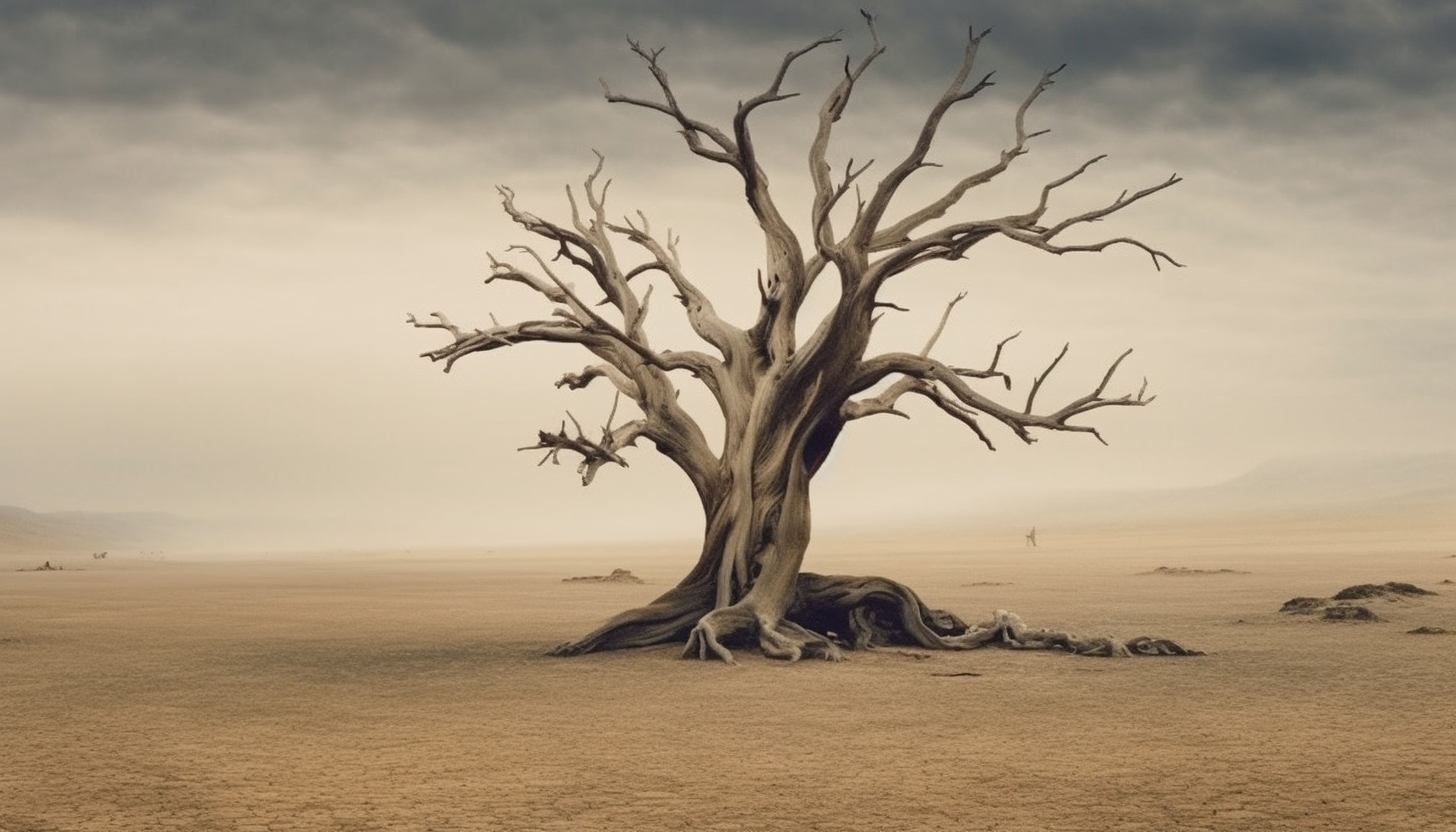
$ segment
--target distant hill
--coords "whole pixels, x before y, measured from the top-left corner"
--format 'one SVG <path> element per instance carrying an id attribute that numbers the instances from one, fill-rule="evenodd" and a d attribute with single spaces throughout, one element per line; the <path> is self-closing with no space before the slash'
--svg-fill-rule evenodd
<path id="1" fill-rule="evenodd" d="M 1450 497 L 1456 494 L 1456 452 L 1414 456 L 1358 458 L 1296 458 L 1270 461 L 1242 476 L 1206 490 L 1210 496 L 1221 500 L 1253 505 L 1326 505 Z"/>
<path id="2" fill-rule="evenodd" d="M 0 552 L 49 552 L 53 551 L 162 548 L 172 546 L 188 537 L 188 521 L 171 515 L 156 513 L 108 513 L 72 511 L 43 513 L 12 506 L 0 506 Z"/>
<path id="3" fill-rule="evenodd" d="M 1040 496 L 1033 501 L 1023 497 L 1014 504 L 990 508 L 989 515 L 1025 515 L 1028 522 L 1085 522 L 1167 518 L 1194 518 L 1233 514 L 1397 504 L 1449 505 L 1456 514 L 1456 453 L 1380 457 L 1308 457 L 1273 460 L 1223 483 L 1203 487 L 1059 493 Z"/>

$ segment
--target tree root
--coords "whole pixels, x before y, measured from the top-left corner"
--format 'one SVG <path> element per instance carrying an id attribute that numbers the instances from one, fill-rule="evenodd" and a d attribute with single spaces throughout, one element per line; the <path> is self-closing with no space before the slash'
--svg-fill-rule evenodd
<path id="1" fill-rule="evenodd" d="M 804 572 L 799 576 L 797 596 L 788 617 L 812 629 L 831 634 L 856 650 L 891 645 L 914 646 L 930 649 L 963 650 L 992 646 L 1013 649 L 1051 649 L 1090 656 L 1202 655 L 1198 652 L 1170 640 L 1144 636 L 1122 641 L 1109 636 L 1082 638 L 1066 632 L 1028 627 L 1017 614 L 998 609 L 991 619 L 970 626 L 950 612 L 928 608 L 910 587 L 882 577 L 825 576 Z"/>
<path id="2" fill-rule="evenodd" d="M 690 634 L 683 654 L 684 658 L 710 659 L 715 657 L 729 664 L 737 664 L 725 643 L 737 645 L 756 639 L 759 648 L 765 657 L 795 662 L 802 658 L 819 658 L 839 662 L 843 657 L 840 647 L 828 637 L 814 632 L 787 618 L 774 618 L 756 613 L 752 607 L 739 604 L 711 611 L 703 616 Z"/>
<path id="3" fill-rule="evenodd" d="M 1017 614 L 998 609 L 990 619 L 973 625 L 948 612 L 928 607 L 910 587 L 882 577 L 826 576 L 801 572 L 793 601 L 784 616 L 767 616 L 742 603 L 711 610 L 711 590 L 680 586 L 645 607 L 625 611 L 583 638 L 557 646 L 550 653 L 561 656 L 686 641 L 683 657 L 736 664 L 731 648 L 757 647 L 765 657 L 789 661 L 812 658 L 841 661 L 844 649 L 859 650 L 887 646 L 909 646 L 937 650 L 966 650 L 987 647 L 1057 650 L 1083 656 L 1194 656 L 1203 654 L 1171 640 L 1144 636 L 1122 641 L 1111 636 L 1081 637 L 1062 631 L 1029 628 Z"/>
<path id="4" fill-rule="evenodd" d="M 624 611 L 582 638 L 557 645 L 549 651 L 550 655 L 571 656 L 609 650 L 651 646 L 682 641 L 687 638 L 707 610 L 711 609 L 713 596 L 711 587 L 695 586 L 679 586 L 645 606 Z"/>

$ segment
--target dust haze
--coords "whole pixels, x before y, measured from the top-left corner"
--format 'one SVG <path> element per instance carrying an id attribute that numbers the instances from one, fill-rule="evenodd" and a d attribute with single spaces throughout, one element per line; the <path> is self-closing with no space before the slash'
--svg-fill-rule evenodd
<path id="1" fill-rule="evenodd" d="M 792 47 L 844 28 L 840 52 L 788 79 L 813 102 L 867 46 L 854 3 L 405 3 L 394 0 L 273 4 L 0 0 L 0 591 L 0 832 L 183 829 L 967 829 L 1450 830 L 1456 751 L 1450 680 L 1456 677 L 1456 291 L 1448 218 L 1456 214 L 1456 13 L 1435 3 L 1368 4 L 926 3 L 880 14 L 887 52 L 836 133 L 836 157 L 896 159 L 960 55 L 966 25 L 995 28 L 980 57 L 998 85 L 947 125 L 934 157 L 949 170 L 977 169 L 1006 145 L 1007 117 L 1044 68 L 1070 64 L 1030 119 L 1049 132 L 986 210 L 1018 210 L 1043 182 L 1107 151 L 1076 197 L 1089 206 L 1178 173 L 1184 183 L 1116 221 L 1189 265 L 1158 273 L 1138 254 L 1053 258 L 993 247 L 896 289 L 875 346 L 918 350 L 949 297 L 969 292 L 936 349 L 975 362 L 1016 331 L 1005 369 L 1027 379 L 1071 343 L 1053 384 L 1076 390 L 1131 346 L 1113 387 L 1158 395 L 1152 406 L 1096 419 L 1107 446 L 1073 435 L 988 450 L 928 407 L 848 430 L 814 482 L 814 536 L 803 568 L 825 574 L 884 574 L 972 622 L 1011 609 L 1033 624 L 1088 635 L 1175 637 L 1206 656 L 1125 660 L 1006 650 L 853 652 L 847 662 L 781 664 L 744 649 L 737 669 L 680 660 L 672 647 L 553 659 L 545 651 L 670 588 L 697 555 L 703 516 L 687 482 L 647 447 L 585 489 L 565 470 L 516 451 L 572 414 L 593 426 L 613 407 L 609 393 L 553 388 L 580 355 L 525 348 L 464 363 L 447 377 L 419 356 L 440 344 L 404 318 L 447 309 L 466 325 L 543 311 L 528 298 L 485 295 L 488 256 L 524 239 L 500 211 L 495 185 L 512 185 L 524 210 L 555 218 L 602 151 L 616 206 L 673 227 L 692 275 L 735 322 L 753 315 L 762 240 L 734 184 L 683 151 L 671 125 L 603 104 L 598 77 L 629 93 L 651 88 L 622 36 L 660 47 L 685 102 L 717 121 Z M 762 119 L 764 157 L 794 216 L 806 216 L 805 115 L 789 106 Z M 1369 619 L 1280 611 L 1287 602 L 1391 581 L 1436 593 L 1361 600 Z M 566 581 L 628 568 L 645 584 Z"/>

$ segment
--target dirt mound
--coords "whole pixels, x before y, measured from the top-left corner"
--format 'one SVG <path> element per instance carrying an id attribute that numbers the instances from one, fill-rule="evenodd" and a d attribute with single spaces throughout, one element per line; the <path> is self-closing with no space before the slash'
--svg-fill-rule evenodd
<path id="1" fill-rule="evenodd" d="M 1452 634 L 1456 634 L 1451 631 L 1441 627 L 1435 626 L 1421 626 L 1406 632 L 1409 634 L 1425 634 L 1429 635 Z"/>
<path id="2" fill-rule="evenodd" d="M 620 583 L 643 584 L 643 580 L 632 574 L 629 570 L 619 568 L 613 570 L 609 575 L 601 576 L 584 576 L 564 578 L 562 582 L 609 583 Z"/>
<path id="3" fill-rule="evenodd" d="M 28 569 L 19 569 L 15 571 L 63 571 L 64 567 L 61 565 L 52 565 L 51 561 L 46 561 L 43 565 Z"/>
<path id="4" fill-rule="evenodd" d="M 1384 584 L 1363 584 L 1351 586 L 1341 590 L 1333 596 L 1334 600 L 1357 600 L 1375 598 L 1385 598 L 1393 596 L 1430 596 L 1438 593 L 1423 589 L 1412 584 L 1399 582 L 1388 582 Z"/>
<path id="5" fill-rule="evenodd" d="M 1296 597 L 1284 603 L 1280 611 L 1285 613 L 1302 614 L 1311 614 L 1323 608 L 1329 604 L 1329 599 L 1310 597 Z"/>
<path id="6" fill-rule="evenodd" d="M 1232 574 L 1251 574 L 1248 572 L 1228 568 L 1212 569 L 1199 569 L 1184 567 L 1172 567 L 1160 566 L 1150 571 L 1138 574 L 1157 575 L 1209 575 Z"/>
<path id="7" fill-rule="evenodd" d="M 1285 602 L 1279 611 L 1294 614 L 1311 614 L 1323 610 L 1325 620 L 1351 620 L 1376 621 L 1381 620 L 1365 607 L 1336 602 L 1372 599 L 1395 601 L 1418 596 L 1430 596 L 1439 594 L 1408 583 L 1388 582 L 1384 584 L 1359 584 L 1342 589 L 1331 598 L 1297 597 Z"/>
<path id="8" fill-rule="evenodd" d="M 1363 606 L 1342 604 L 1324 608 L 1323 619 L 1333 621 L 1344 621 L 1377 622 L 1383 620 L 1368 608 Z"/>

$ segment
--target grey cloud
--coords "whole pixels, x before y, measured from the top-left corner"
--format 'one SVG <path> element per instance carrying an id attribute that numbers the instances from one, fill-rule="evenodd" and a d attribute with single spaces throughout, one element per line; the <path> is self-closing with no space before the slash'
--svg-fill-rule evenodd
<path id="1" fill-rule="evenodd" d="M 378 0 L 224 3 L 201 0 L 137 0 L 133 2 L 0 0 L 0 145 L 15 163 L 0 173 L 0 210 L 39 210 L 81 202 L 98 210 L 202 181 L 251 153 L 276 148 L 312 155 L 321 168 L 378 146 L 474 141 L 499 172 L 505 159 L 585 161 L 585 150 L 631 121 L 601 103 L 596 78 L 606 76 L 617 89 L 651 95 L 651 82 L 624 46 L 627 33 L 668 50 L 664 58 L 691 110 L 720 121 L 733 100 L 761 87 L 785 49 L 840 27 L 846 39 L 831 58 L 808 61 L 789 83 L 810 99 L 837 74 L 840 56 L 867 48 L 856 1 L 824 0 L 803 3 L 618 0 L 593 4 L 548 0 L 534 3 Z M 1389 143 L 1404 146 L 1453 132 L 1439 113 L 1456 108 L 1456 10 L 1440 3 L 1229 2 L 1172 4 L 1150 0 L 991 2 L 924 1 L 881 9 L 878 26 L 889 48 L 854 117 L 917 118 L 954 68 L 969 25 L 995 27 L 980 57 L 983 68 L 997 70 L 1001 105 L 1018 99 L 1042 69 L 1066 60 L 1072 67 L 1035 118 L 1064 141 L 1128 153 L 1130 142 L 1156 146 L 1179 171 L 1223 155 L 1232 147 L 1394 131 Z"/>
<path id="2" fill-rule="evenodd" d="M 787 5 L 760 0 L 663 4 L 638 0 L 603 2 L 470 3 L 457 0 L 222 4 L 197 0 L 38 3 L 10 1 L 1 5 L 0 82 L 7 94 L 34 100 L 143 106 L 183 103 L 228 110 L 304 98 L 343 114 L 392 110 L 449 119 L 568 90 L 594 96 L 596 77 L 627 34 L 679 51 L 707 48 L 726 55 L 793 44 L 842 27 L 851 52 L 865 47 L 856 3 L 831 0 Z M 942 79 L 963 43 L 967 25 L 996 28 L 984 63 L 1014 77 L 1065 61 L 1092 79 L 1127 73 L 1191 72 L 1203 94 L 1220 99 L 1253 86 L 1351 80 L 1347 92 L 1402 97 L 1449 94 L 1456 57 L 1456 9 L 1441 3 L 1232 2 L 1185 4 L 1132 0 L 1114 2 L 964 3 L 940 0 L 884 9 L 879 22 L 901 80 Z"/>

